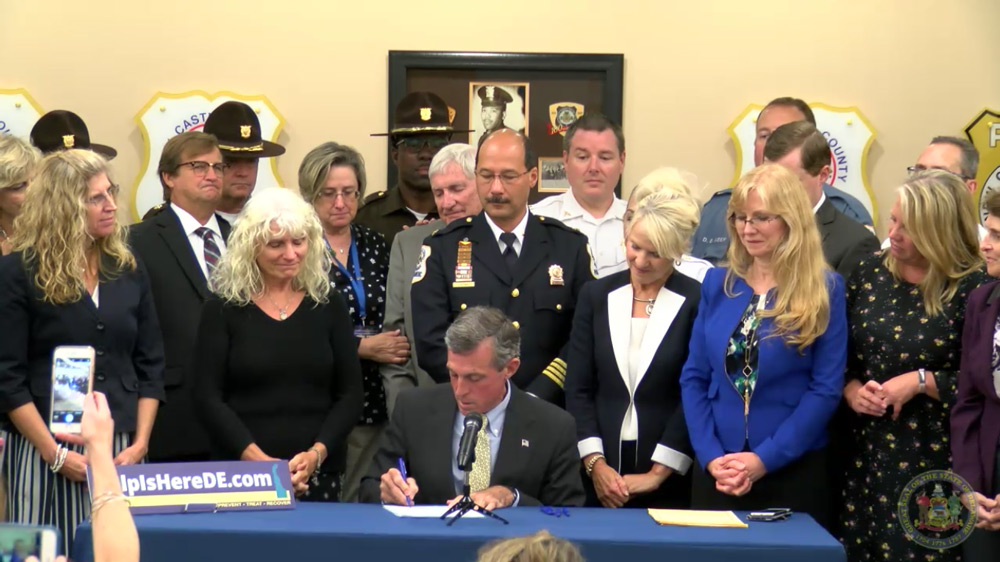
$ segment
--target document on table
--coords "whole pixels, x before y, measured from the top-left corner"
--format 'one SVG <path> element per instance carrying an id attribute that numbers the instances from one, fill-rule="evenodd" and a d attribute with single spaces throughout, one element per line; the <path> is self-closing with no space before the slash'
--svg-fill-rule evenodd
<path id="1" fill-rule="evenodd" d="M 384 509 L 399 517 L 428 518 L 439 518 L 450 508 L 445 505 L 423 505 L 410 507 L 406 506 L 388 505 L 383 505 Z M 476 511 L 468 511 L 462 518 L 481 518 L 484 516 Z"/>
<path id="2" fill-rule="evenodd" d="M 711 527 L 744 528 L 749 527 L 733 511 L 686 510 L 678 509 L 651 509 L 647 511 L 658 524 L 665 525 Z"/>

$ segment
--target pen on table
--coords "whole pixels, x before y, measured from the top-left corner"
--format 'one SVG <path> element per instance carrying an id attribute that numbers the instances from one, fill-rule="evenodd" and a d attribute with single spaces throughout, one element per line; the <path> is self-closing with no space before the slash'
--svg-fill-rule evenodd
<path id="1" fill-rule="evenodd" d="M 401 475 L 402 480 L 407 484 L 407 475 L 406 471 L 405 464 L 402 458 L 398 458 L 398 468 Z M 412 507 L 413 505 L 411 498 L 406 494 L 407 507 Z"/>

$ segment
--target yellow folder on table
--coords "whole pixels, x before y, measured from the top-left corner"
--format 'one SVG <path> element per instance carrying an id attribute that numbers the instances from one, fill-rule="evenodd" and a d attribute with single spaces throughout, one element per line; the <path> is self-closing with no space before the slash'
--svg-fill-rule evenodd
<path id="1" fill-rule="evenodd" d="M 744 528 L 748 527 L 733 511 L 686 510 L 678 509 L 648 509 L 648 513 L 658 524 L 666 525 L 735 528 Z"/>

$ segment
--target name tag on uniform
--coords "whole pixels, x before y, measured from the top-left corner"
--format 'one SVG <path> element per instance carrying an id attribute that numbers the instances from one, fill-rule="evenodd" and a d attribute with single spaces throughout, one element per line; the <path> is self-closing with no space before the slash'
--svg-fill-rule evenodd
<path id="1" fill-rule="evenodd" d="M 472 244 L 467 238 L 458 242 L 455 276 L 452 284 L 453 288 L 467 288 L 475 286 L 471 262 L 472 258 Z"/>

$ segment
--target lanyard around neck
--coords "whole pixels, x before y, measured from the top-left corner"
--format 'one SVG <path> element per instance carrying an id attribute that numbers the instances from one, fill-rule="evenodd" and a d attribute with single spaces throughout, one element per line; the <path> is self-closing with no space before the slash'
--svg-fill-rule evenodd
<path id="1" fill-rule="evenodd" d="M 363 320 L 366 315 L 366 297 L 363 282 L 363 278 L 360 271 L 357 247 L 354 237 L 352 236 L 350 245 L 349 258 L 353 273 L 349 270 L 337 260 L 333 249 L 328 240 L 324 238 L 333 263 L 342 274 L 347 277 L 351 288 L 358 303 L 358 315 Z"/>

